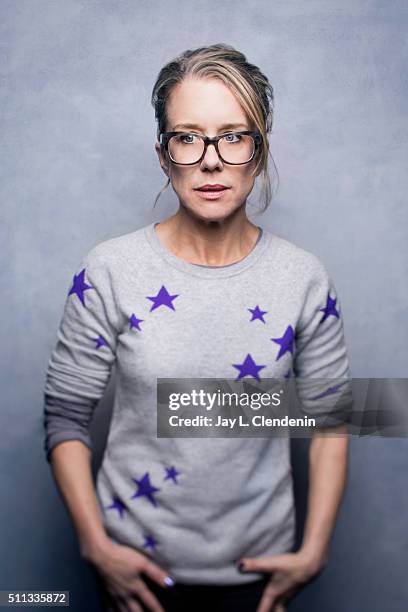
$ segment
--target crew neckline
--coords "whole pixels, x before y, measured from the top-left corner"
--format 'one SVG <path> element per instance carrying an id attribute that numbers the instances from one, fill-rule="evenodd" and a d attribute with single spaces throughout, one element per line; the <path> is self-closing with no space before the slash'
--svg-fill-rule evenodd
<path id="1" fill-rule="evenodd" d="M 255 244 L 249 253 L 239 261 L 220 266 L 210 266 L 192 263 L 180 258 L 167 249 L 159 238 L 155 228 L 158 222 L 153 222 L 144 227 L 144 233 L 147 240 L 154 251 L 173 267 L 178 269 L 188 274 L 204 278 L 223 278 L 235 275 L 245 270 L 254 264 L 266 249 L 273 235 L 263 228 L 257 226 L 261 232 Z"/>

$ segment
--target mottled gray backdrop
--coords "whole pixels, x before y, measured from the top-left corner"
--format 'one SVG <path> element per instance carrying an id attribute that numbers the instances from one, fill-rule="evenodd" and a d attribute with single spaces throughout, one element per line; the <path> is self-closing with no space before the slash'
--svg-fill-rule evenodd
<path id="1" fill-rule="evenodd" d="M 150 99 L 152 85 L 162 65 L 184 49 L 226 41 L 241 50 L 269 76 L 276 93 L 276 113 L 271 146 L 281 183 L 269 211 L 255 221 L 321 256 L 333 277 L 341 300 L 353 377 L 405 377 L 408 363 L 407 310 L 407 46 L 408 5 L 403 1 L 350 0 L 226 1 L 0 0 L 1 241 L 4 255 L 1 264 L 1 410 L 3 438 L 1 448 L 1 589 L 70 589 L 73 610 L 97 610 L 96 590 L 87 566 L 80 560 L 75 534 L 54 485 L 42 448 L 42 388 L 45 370 L 72 275 L 83 254 L 100 241 L 166 217 L 176 209 L 175 193 L 167 189 L 153 212 L 153 199 L 165 181 L 154 150 L 155 124 Z M 407 440 L 372 438 L 352 439 L 350 481 L 333 540 L 331 562 L 325 573 L 293 602 L 290 611 L 323 610 L 333 612 L 404 612 L 407 608 Z M 298 444 L 294 456 L 300 514 L 304 514 L 307 449 Z M 98 412 L 98 420 L 109 414 L 109 388 Z M 258 189 L 249 198 L 256 207 Z"/>

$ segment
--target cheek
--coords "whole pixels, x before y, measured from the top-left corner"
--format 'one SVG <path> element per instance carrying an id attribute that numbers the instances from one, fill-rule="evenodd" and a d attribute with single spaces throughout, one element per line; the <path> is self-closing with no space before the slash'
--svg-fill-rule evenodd
<path id="1" fill-rule="evenodd" d="M 193 187 L 193 183 L 192 179 L 185 170 L 176 167 L 172 169 L 170 177 L 174 188 L 178 191 L 188 190 Z"/>
<path id="2" fill-rule="evenodd" d="M 243 191 L 247 190 L 252 186 L 254 181 L 254 177 L 252 177 L 250 171 L 244 173 L 242 173 L 238 176 L 235 178 L 234 183 L 237 190 L 241 190 Z"/>

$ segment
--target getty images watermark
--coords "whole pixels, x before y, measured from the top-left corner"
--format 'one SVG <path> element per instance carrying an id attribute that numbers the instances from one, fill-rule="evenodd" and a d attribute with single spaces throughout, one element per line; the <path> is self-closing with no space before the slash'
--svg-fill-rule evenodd
<path id="1" fill-rule="evenodd" d="M 191 417 L 174 414 L 169 416 L 169 427 L 217 427 L 233 429 L 237 426 L 241 427 L 276 426 L 315 426 L 315 419 L 306 417 L 300 418 L 290 418 L 286 415 L 282 417 L 266 417 L 263 413 L 250 416 L 240 414 L 235 417 L 223 417 L 219 409 L 228 406 L 249 408 L 253 411 L 257 411 L 262 407 L 272 407 L 281 406 L 283 398 L 284 390 L 282 389 L 277 392 L 271 393 L 226 392 L 219 389 L 215 392 L 209 392 L 202 389 L 194 389 L 189 392 L 172 392 L 169 396 L 168 408 L 172 411 L 178 411 L 182 408 L 191 407 L 199 407 L 208 412 L 218 410 L 218 414 L 214 417 L 200 414 Z"/>
<path id="2" fill-rule="evenodd" d="M 288 379 L 270 378 L 259 381 L 250 379 L 180 378 L 157 378 L 157 437 L 273 437 L 285 436 L 298 437 L 310 437 L 318 428 L 337 435 L 340 430 L 351 435 L 375 435 L 395 437 L 407 437 L 408 431 L 407 411 L 405 407 L 408 390 L 408 379 L 304 378 L 292 377 Z"/>

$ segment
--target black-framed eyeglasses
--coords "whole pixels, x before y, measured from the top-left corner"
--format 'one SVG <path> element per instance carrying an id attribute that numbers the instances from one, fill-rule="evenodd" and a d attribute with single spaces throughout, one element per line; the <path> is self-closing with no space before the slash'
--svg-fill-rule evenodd
<path id="1" fill-rule="evenodd" d="M 220 159 L 224 162 L 230 165 L 240 165 L 248 163 L 253 159 L 257 150 L 262 142 L 262 135 L 256 131 L 245 130 L 237 132 L 228 132 L 212 138 L 194 133 L 177 131 L 160 133 L 159 138 L 160 143 L 168 153 L 170 158 L 175 164 L 182 165 L 192 165 L 201 162 L 205 155 L 208 145 L 213 144 Z"/>

